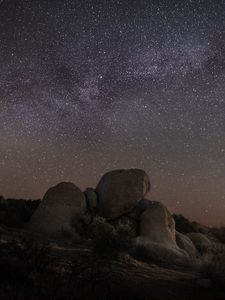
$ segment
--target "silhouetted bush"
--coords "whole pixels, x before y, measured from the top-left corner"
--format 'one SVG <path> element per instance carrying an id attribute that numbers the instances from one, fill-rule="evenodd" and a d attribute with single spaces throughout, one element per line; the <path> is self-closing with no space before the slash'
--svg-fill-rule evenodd
<path id="1" fill-rule="evenodd" d="M 31 238 L 26 238 L 20 241 L 13 240 L 7 244 L 1 244 L 0 251 L 1 256 L 0 261 L 0 290 L 9 293 L 4 289 L 8 287 L 12 299 L 26 299 L 30 298 L 32 294 L 41 296 L 42 293 L 47 287 L 50 283 L 50 278 L 48 278 L 50 271 L 49 271 L 51 259 L 50 258 L 50 248 L 48 245 L 38 242 Z"/>
<path id="2" fill-rule="evenodd" d="M 116 253 L 129 250 L 131 246 L 131 230 L 129 226 L 125 224 L 118 224 L 116 227 L 112 225 L 103 218 L 101 217 L 95 217 L 95 218 L 90 226 L 90 229 L 93 241 L 94 247 L 94 252 L 101 254 L 116 254 Z"/>
<path id="3" fill-rule="evenodd" d="M 215 255 L 210 255 L 210 254 L 200 257 L 196 262 L 196 267 L 199 273 L 201 274 L 202 278 L 206 278 L 211 280 L 214 286 L 219 288 L 221 289 L 225 289 L 225 251 L 224 253 Z"/>
<path id="4" fill-rule="evenodd" d="M 34 238 L 30 237 L 28 238 L 24 238 L 21 242 L 21 244 L 16 246 L 15 251 L 16 249 L 16 255 L 18 259 L 23 265 L 26 271 L 26 273 L 43 273 L 48 267 L 50 263 L 50 250 L 51 250 L 50 246 L 46 243 L 36 241 Z"/>
<path id="5" fill-rule="evenodd" d="M 198 227 L 196 223 L 190 221 L 182 215 L 180 214 L 178 215 L 174 214 L 173 217 L 175 221 L 176 230 L 184 234 L 190 233 L 193 232 L 200 232 Z"/>
<path id="6" fill-rule="evenodd" d="M 225 227 L 220 227 L 222 228 L 212 228 L 210 229 L 210 233 L 214 235 L 218 240 L 220 242 L 225 244 Z"/>
<path id="7" fill-rule="evenodd" d="M 23 227 L 25 223 L 29 221 L 32 215 L 35 211 L 40 203 L 40 200 L 27 200 L 19 199 L 21 200 L 11 199 L 4 199 L 2 196 L 0 199 L 0 224 L 3 224 L 9 227 L 19 228 Z"/>

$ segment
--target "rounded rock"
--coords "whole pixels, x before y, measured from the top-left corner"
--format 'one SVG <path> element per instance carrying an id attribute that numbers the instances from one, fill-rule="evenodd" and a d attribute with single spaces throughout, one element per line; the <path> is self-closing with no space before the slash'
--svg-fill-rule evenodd
<path id="1" fill-rule="evenodd" d="M 211 248 L 212 244 L 208 238 L 204 234 L 200 233 L 190 233 L 186 235 L 191 239 L 191 240 L 195 246 L 198 251 L 202 253 L 206 252 Z"/>
<path id="2" fill-rule="evenodd" d="M 96 189 L 99 201 L 99 209 L 100 213 L 103 217 L 110 218 L 115 218 L 129 211 L 149 192 L 150 188 L 150 182 L 147 174 L 143 170 L 137 169 L 122 169 L 108 172 L 103 176 L 98 184 Z"/>
<path id="3" fill-rule="evenodd" d="M 190 257 L 196 257 L 196 248 L 195 246 L 189 237 L 177 231 L 176 232 L 176 240 L 178 247 L 186 251 Z"/>
<path id="4" fill-rule="evenodd" d="M 76 186 L 72 183 L 68 182 L 62 182 L 51 188 L 47 191 L 42 200 L 39 206 L 34 214 L 31 219 L 29 226 L 31 230 L 45 234 L 47 234 L 53 237 L 63 235 L 65 228 L 73 230 L 71 226 L 71 222 L 75 217 L 75 219 L 80 217 L 82 213 L 84 213 L 86 209 L 86 202 L 85 197 L 81 190 Z"/>
<path id="5" fill-rule="evenodd" d="M 172 216 L 166 207 L 162 203 L 154 201 L 149 201 L 147 206 L 149 207 L 141 214 L 140 219 L 140 237 L 146 239 L 146 241 L 160 244 L 168 248 L 178 248 L 176 243 L 175 232 L 175 222 Z"/>

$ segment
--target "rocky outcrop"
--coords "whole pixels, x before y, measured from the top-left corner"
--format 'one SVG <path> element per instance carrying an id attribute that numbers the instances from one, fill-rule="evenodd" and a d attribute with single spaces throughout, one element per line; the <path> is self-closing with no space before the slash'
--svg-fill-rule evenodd
<path id="1" fill-rule="evenodd" d="M 124 226 L 124 229 L 129 229 L 129 235 L 136 245 L 144 245 L 150 253 L 158 252 L 163 253 L 163 257 L 171 257 L 171 261 L 175 261 L 189 257 L 196 257 L 196 249 L 201 252 L 209 248 L 211 244 L 205 235 L 198 233 L 193 233 L 185 235 L 175 230 L 175 222 L 173 217 L 166 207 L 162 203 L 144 198 L 150 189 L 150 182 L 148 176 L 143 170 L 135 169 L 126 169 L 110 171 L 102 177 L 96 188 L 87 188 L 84 193 L 72 183 L 61 183 L 49 189 L 46 193 L 38 208 L 32 217 L 30 223 L 30 230 L 46 234 L 52 237 L 59 237 L 67 235 L 75 236 L 77 232 L 84 238 L 90 237 L 89 232 L 94 220 L 99 217 L 103 219 L 105 223 L 113 227 L 116 231 Z"/>
<path id="2" fill-rule="evenodd" d="M 176 232 L 176 240 L 178 247 L 186 251 L 189 256 L 192 257 L 196 257 L 196 248 L 192 241 L 191 240 L 188 236 L 181 233 L 177 231 Z"/>
<path id="3" fill-rule="evenodd" d="M 85 212 L 86 208 L 86 202 L 85 197 L 81 190 L 73 184 L 68 182 L 63 182 L 49 189 L 44 196 L 42 201 L 37 210 L 32 217 L 30 223 L 30 230 L 50 235 L 51 236 L 60 236 L 64 234 L 73 234 L 73 229 L 71 226 L 71 220 L 80 216 Z"/>
<path id="4" fill-rule="evenodd" d="M 97 186 L 96 191 L 98 196 L 99 204 L 99 211 L 102 216 L 108 218 L 115 218 L 129 211 L 149 192 L 150 188 L 150 183 L 149 179 L 147 175 L 143 170 L 135 169 L 131 169 L 127 170 L 123 169 L 121 170 L 117 170 L 106 173 L 101 179 Z"/>
<path id="5" fill-rule="evenodd" d="M 145 241 L 157 243 L 163 245 L 168 248 L 177 248 L 176 240 L 175 235 L 175 223 L 173 217 L 165 206 L 159 202 L 153 201 L 149 201 L 145 204 L 148 208 L 141 214 L 140 219 L 140 231 L 139 233 L 141 238 L 147 240 Z"/>
<path id="6" fill-rule="evenodd" d="M 208 251 L 212 245 L 212 244 L 208 238 L 204 234 L 200 233 L 190 233 L 186 235 L 191 239 L 191 240 L 195 246 L 198 251 L 202 253 Z"/>

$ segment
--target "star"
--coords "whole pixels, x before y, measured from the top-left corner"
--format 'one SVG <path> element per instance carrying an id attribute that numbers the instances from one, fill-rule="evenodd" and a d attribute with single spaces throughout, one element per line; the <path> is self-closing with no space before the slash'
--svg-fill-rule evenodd
<path id="1" fill-rule="evenodd" d="M 0 193 L 7 197 L 39 199 L 51 185 L 67 180 L 73 182 L 83 189 L 89 186 L 95 187 L 103 173 L 113 169 L 137 167 L 146 170 L 152 182 L 152 190 L 149 196 L 195 220 L 212 225 L 224 222 L 223 212 L 225 181 L 224 169 L 225 111 L 225 33 L 224 29 L 225 7 L 224 1 L 155 1 L 86 1 L 56 0 L 53 4 L 50 0 L 30 1 L 18 0 L 16 4 L 12 1 L 0 1 L 0 116 L 1 120 L 0 129 L 1 144 L 0 151 Z"/>

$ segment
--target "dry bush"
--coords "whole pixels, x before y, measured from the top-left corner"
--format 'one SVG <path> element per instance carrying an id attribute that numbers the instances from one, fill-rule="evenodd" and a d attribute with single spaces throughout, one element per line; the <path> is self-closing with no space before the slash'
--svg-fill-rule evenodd
<path id="1" fill-rule="evenodd" d="M 222 228 L 211 228 L 210 231 L 218 240 L 220 242 L 225 244 L 225 227 L 220 227 Z"/>
<path id="2" fill-rule="evenodd" d="M 197 227 L 195 223 L 190 221 L 182 215 L 180 213 L 179 215 L 173 214 L 173 217 L 175 221 L 176 226 L 176 230 L 180 232 L 181 233 L 185 234 L 193 232 L 199 232 L 199 228 Z"/>
<path id="3" fill-rule="evenodd" d="M 50 264 L 50 248 L 47 244 L 39 243 L 31 238 L 26 238 L 19 242 L 14 240 L 7 244 L 1 252 L 4 254 L 0 262 L 1 266 L 1 277 L 3 276 L 5 280 L 21 282 L 32 281 L 35 277 L 40 276 L 45 273 Z M 5 275 L 2 273 L 6 273 Z"/>
<path id="4" fill-rule="evenodd" d="M 19 199 L 21 200 L 11 199 L 4 199 L 1 195 L 0 198 L 0 222 L 8 227 L 20 228 L 25 226 L 25 225 L 30 219 L 32 215 L 35 211 L 40 203 L 40 200 L 27 200 Z"/>
<path id="5" fill-rule="evenodd" d="M 218 287 L 220 289 L 225 289 L 225 247 L 223 244 L 219 243 L 214 243 L 208 253 L 199 257 L 194 261 L 193 262 L 193 268 L 200 274 L 202 278 L 206 278 L 211 280 L 213 284 L 214 287 Z"/>
<path id="6" fill-rule="evenodd" d="M 212 255 L 209 254 L 198 258 L 196 265 L 197 270 L 203 278 L 205 278 L 210 279 L 215 287 L 219 287 L 220 288 L 225 289 L 225 253 L 222 254 Z"/>
<path id="7" fill-rule="evenodd" d="M 114 254 L 125 251 L 129 250 L 131 246 L 131 230 L 129 226 L 125 224 L 118 224 L 116 227 L 112 225 L 103 218 L 101 217 L 95 217 L 92 223 L 89 227 L 92 236 L 94 247 L 94 252 L 101 254 Z"/>
<path id="8" fill-rule="evenodd" d="M 18 259 L 23 265 L 27 272 L 40 273 L 42 273 L 46 271 L 46 269 L 50 263 L 50 253 L 51 249 L 49 245 L 46 243 L 36 241 L 33 237 L 29 237 L 22 240 L 21 245 L 16 245 L 18 246 L 14 249 L 16 250 L 16 255 Z"/>
<path id="9" fill-rule="evenodd" d="M 50 290 L 50 286 L 53 286 L 52 282 L 53 278 L 50 268 L 52 265 L 52 259 L 50 256 L 50 248 L 47 244 L 39 242 L 30 237 L 27 237 L 20 240 L 13 240 L 5 244 L 1 245 L 0 270 L 0 298 L 4 299 L 3 295 L 6 294 L 10 297 L 5 299 L 44 299 L 43 295 Z"/>

